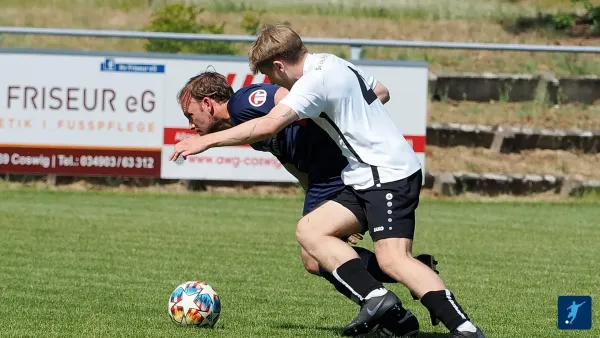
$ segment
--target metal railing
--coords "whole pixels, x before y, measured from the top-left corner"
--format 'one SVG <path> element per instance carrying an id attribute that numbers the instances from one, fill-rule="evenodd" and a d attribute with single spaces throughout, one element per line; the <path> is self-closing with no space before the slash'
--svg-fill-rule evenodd
<path id="1" fill-rule="evenodd" d="M 478 43 L 450 42 L 416 41 L 390 40 L 354 39 L 322 38 L 309 38 L 302 38 L 305 44 L 328 45 L 345 45 L 351 47 L 351 59 L 355 60 L 360 59 L 362 48 L 366 46 L 375 47 L 442 49 L 485 50 L 531 52 L 556 52 L 579 53 L 600 53 L 600 46 L 568 46 L 521 44 Z M 255 40 L 254 36 L 239 35 L 172 33 L 131 31 L 74 29 L 40 28 L 26 27 L 0 27 L 0 34 L 52 35 L 57 36 L 86 37 L 111 38 L 152 39 L 164 39 L 206 41 L 219 41 L 251 43 Z"/>

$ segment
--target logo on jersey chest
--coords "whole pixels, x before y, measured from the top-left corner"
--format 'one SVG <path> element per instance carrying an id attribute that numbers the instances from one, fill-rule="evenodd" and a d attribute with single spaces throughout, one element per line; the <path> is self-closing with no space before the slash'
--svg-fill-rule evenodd
<path id="1" fill-rule="evenodd" d="M 256 107 L 260 107 L 261 106 L 266 102 L 267 97 L 267 93 L 264 89 L 260 89 L 253 92 L 249 95 L 249 102 L 252 106 Z"/>

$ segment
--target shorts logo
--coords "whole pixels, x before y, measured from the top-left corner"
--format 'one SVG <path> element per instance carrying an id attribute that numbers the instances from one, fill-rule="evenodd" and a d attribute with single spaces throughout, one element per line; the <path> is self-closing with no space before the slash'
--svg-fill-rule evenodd
<path id="1" fill-rule="evenodd" d="M 393 197 L 394 196 L 390 193 L 388 193 L 387 195 L 386 193 L 386 198 L 387 200 L 391 200 Z"/>
<path id="2" fill-rule="evenodd" d="M 249 101 L 251 105 L 255 107 L 259 107 L 263 105 L 266 101 L 267 96 L 267 92 L 263 89 L 259 89 L 251 93 L 249 97 Z"/>
<path id="3" fill-rule="evenodd" d="M 379 232 L 384 230 L 384 227 L 382 226 L 378 227 L 377 227 L 373 229 L 373 232 Z"/>

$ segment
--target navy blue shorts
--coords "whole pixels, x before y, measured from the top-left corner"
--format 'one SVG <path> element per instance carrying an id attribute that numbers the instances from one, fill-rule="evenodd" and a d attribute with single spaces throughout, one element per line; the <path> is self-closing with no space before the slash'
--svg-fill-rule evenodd
<path id="1" fill-rule="evenodd" d="M 335 181 L 319 183 L 315 183 L 309 182 L 305 196 L 303 212 L 303 216 L 309 213 L 325 202 L 334 198 L 342 191 L 344 190 L 345 186 L 340 179 L 339 182 Z"/>
<path id="2" fill-rule="evenodd" d="M 366 232 L 368 228 L 365 214 L 363 210 L 363 206 L 359 204 L 359 201 L 351 196 L 342 193 L 346 188 L 346 187 L 340 177 L 326 181 L 314 182 L 309 182 L 306 193 L 304 203 L 303 216 L 309 213 L 324 203 L 329 200 L 334 200 L 350 210 L 357 218 L 361 225 L 362 233 Z"/>

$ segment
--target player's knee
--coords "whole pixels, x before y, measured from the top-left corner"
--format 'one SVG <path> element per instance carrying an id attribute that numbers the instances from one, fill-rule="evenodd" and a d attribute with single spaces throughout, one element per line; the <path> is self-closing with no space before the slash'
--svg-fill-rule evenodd
<path id="1" fill-rule="evenodd" d="M 378 261 L 379 267 L 384 274 L 388 276 L 393 276 L 395 280 L 404 283 L 407 279 L 412 273 L 410 269 L 411 264 L 409 263 L 410 258 L 402 256 L 388 257 L 383 258 L 382 256 L 378 256 Z"/>
<path id="2" fill-rule="evenodd" d="M 408 260 L 412 259 L 410 248 L 406 246 L 406 240 L 391 238 L 389 239 L 380 240 L 375 243 L 375 252 L 380 269 L 386 274 L 391 275 L 396 275 L 403 272 L 404 270 L 409 264 L 407 264 Z"/>
<path id="3" fill-rule="evenodd" d="M 302 249 L 301 255 L 302 261 L 305 268 L 307 272 L 308 272 L 315 275 L 319 275 L 319 265 L 317 261 L 305 251 L 303 250 Z"/>
<path id="4" fill-rule="evenodd" d="M 303 245 L 306 244 L 310 243 L 314 236 L 314 232 L 311 230 L 312 226 L 310 223 L 308 216 L 305 216 L 298 222 L 296 232 L 296 238 L 299 243 Z"/>
<path id="5" fill-rule="evenodd" d="M 379 267 L 384 274 L 390 275 L 394 275 L 397 273 L 399 261 L 395 258 L 384 255 L 377 255 L 377 260 Z"/>

